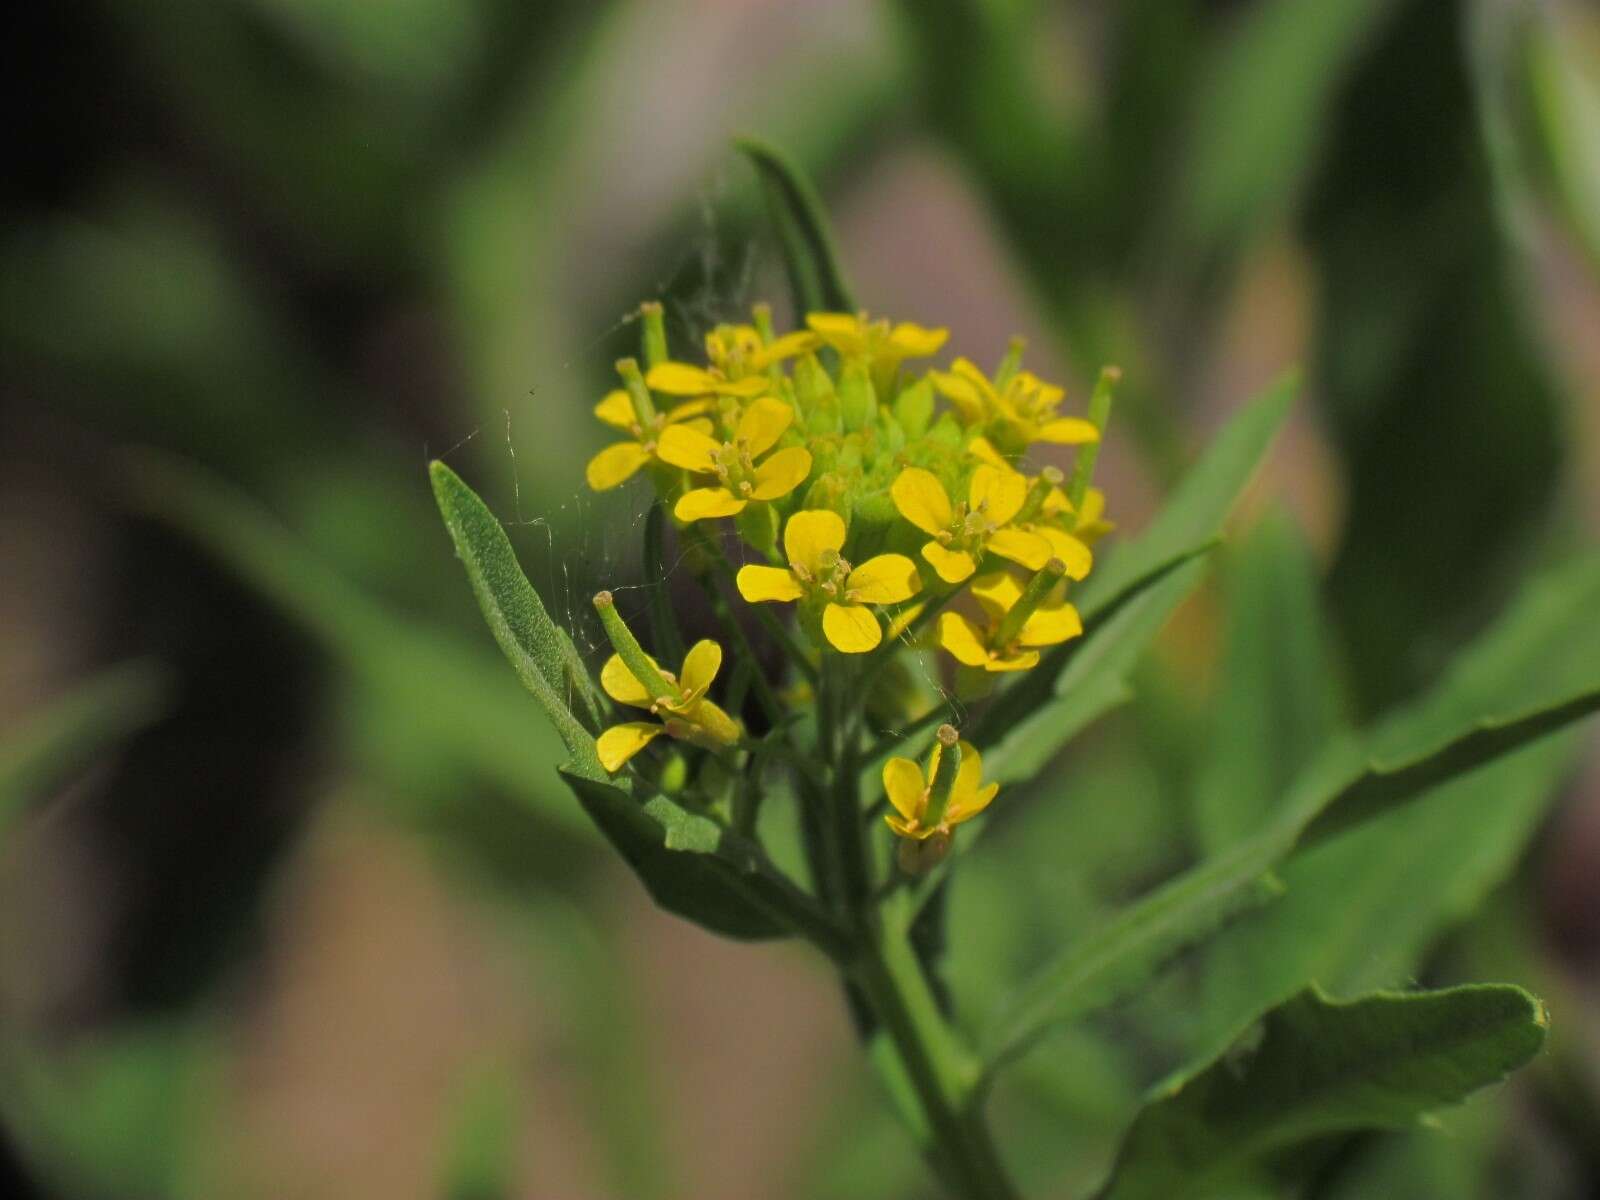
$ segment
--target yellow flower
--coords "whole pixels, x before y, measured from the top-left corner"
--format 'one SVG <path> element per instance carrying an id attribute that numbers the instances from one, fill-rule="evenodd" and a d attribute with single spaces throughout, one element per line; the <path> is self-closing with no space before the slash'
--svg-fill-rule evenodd
<path id="1" fill-rule="evenodd" d="M 1099 441 L 1099 430 L 1087 419 L 1059 416 L 1057 410 L 1065 394 L 1059 386 L 1047 384 L 1029 371 L 1017 371 L 1002 390 L 997 390 L 988 377 L 967 358 L 957 358 L 948 372 L 930 371 L 929 376 L 937 390 L 953 403 L 966 426 L 991 428 L 1001 441 L 1019 450 L 1039 441 L 1070 445 Z"/>
<path id="2" fill-rule="evenodd" d="M 1048 537 L 1057 528 L 1065 536 L 1073 537 L 1089 547 L 1116 527 L 1105 518 L 1106 499 L 1102 490 L 1091 486 L 1086 491 L 1081 509 L 1074 512 L 1066 494 L 1059 489 L 1053 490 L 1042 509 L 1040 530 Z"/>
<path id="3" fill-rule="evenodd" d="M 629 438 L 606 447 L 590 460 L 586 468 L 587 482 L 594 491 L 603 491 L 619 486 L 657 455 L 660 433 L 670 424 L 687 423 L 686 427 L 707 435 L 713 426 L 703 415 L 711 409 L 711 400 L 685 401 L 668 411 L 656 414 L 651 421 L 641 421 L 629 394 L 620 388 L 607 394 L 595 407 L 594 413 L 602 422 L 628 434 Z"/>
<path id="4" fill-rule="evenodd" d="M 886 822 L 897 835 L 919 841 L 938 835 L 948 836 L 953 828 L 984 811 L 998 792 L 998 782 L 981 786 L 982 771 L 980 754 L 969 742 L 960 742 L 960 764 L 951 786 L 947 806 L 938 820 L 925 823 L 944 746 L 936 740 L 925 772 L 912 760 L 899 757 L 890 758 L 883 767 L 883 782 L 886 794 L 895 811 L 884 815 Z"/>
<path id="5" fill-rule="evenodd" d="M 1074 606 L 1062 600 L 1047 601 L 1036 606 L 1020 623 L 1007 617 L 1023 595 L 1024 587 L 1009 571 L 1000 571 L 974 579 L 970 590 L 984 612 L 985 620 L 982 625 L 956 612 L 941 613 L 938 625 L 938 644 L 963 664 L 993 672 L 1028 670 L 1039 662 L 1039 648 L 1064 642 L 1082 634 L 1081 618 Z"/>
<path id="6" fill-rule="evenodd" d="M 824 603 L 821 622 L 824 635 L 835 648 L 845 653 L 863 653 L 876 647 L 883 637 L 877 618 L 867 606 L 900 603 L 916 593 L 921 585 L 914 562 L 900 554 L 880 554 L 853 568 L 839 555 L 846 538 L 846 524 L 838 514 L 828 510 L 806 510 L 794 513 L 785 524 L 782 537 L 789 568 L 749 565 L 741 568 L 735 580 L 740 593 L 747 602 L 815 600 Z"/>
<path id="7" fill-rule="evenodd" d="M 740 733 L 738 723 L 705 695 L 720 668 L 722 653 L 719 644 L 707 639 L 695 644 L 685 657 L 680 679 L 663 670 L 660 675 L 679 690 L 679 698 L 655 699 L 616 653 L 602 668 L 601 683 L 607 694 L 620 703 L 645 709 L 662 717 L 662 722 L 626 722 L 604 730 L 595 744 L 603 768 L 613 774 L 661 733 L 705 746 L 725 746 L 737 743 Z"/>
<path id="8" fill-rule="evenodd" d="M 1092 543 L 1113 527 L 1100 519 L 1105 503 L 1104 493 L 1090 487 L 1082 514 L 1075 514 L 1066 492 L 1058 482 L 1051 482 L 1033 520 L 1016 520 L 1013 528 L 1045 538 L 1052 554 L 1066 565 L 1068 576 L 1076 580 L 1085 578 L 1093 566 Z M 1002 470 L 1011 469 L 1009 463 L 986 438 L 979 436 L 969 442 L 967 450 L 983 463 Z M 1040 476 L 1025 477 L 1028 492 L 1040 484 Z M 1013 559 L 1032 569 L 1038 569 L 1041 563 Z M 1060 472 L 1054 472 L 1052 480 L 1060 480 Z"/>
<path id="9" fill-rule="evenodd" d="M 899 512 L 906 520 L 934 538 L 922 547 L 922 556 L 947 583 L 960 583 L 975 573 L 982 554 L 987 550 L 1034 570 L 1042 568 L 1052 555 L 1051 542 L 1041 534 L 1009 526 L 1022 508 L 1029 488 L 1026 478 L 1010 468 L 985 462 L 972 473 L 966 504 L 954 505 L 936 475 L 919 467 L 904 468 L 891 486 L 891 495 Z"/>
<path id="10" fill-rule="evenodd" d="M 898 369 L 905 359 L 932 356 L 943 346 L 948 337 L 948 330 L 927 328 L 911 322 L 900 322 L 891 326 L 887 320 L 869 320 L 866 314 L 809 313 L 805 319 L 809 329 L 843 356 L 861 358 L 868 361 L 874 384 L 882 398 L 886 398 Z"/>
<path id="11" fill-rule="evenodd" d="M 756 327 L 746 324 L 734 325 L 719 325 L 706 335 L 707 358 L 715 375 L 726 381 L 739 381 L 751 376 L 758 376 L 774 364 L 816 348 L 820 343 L 818 336 L 808 331 L 792 332 L 765 345 Z M 686 384 L 689 377 L 681 376 Z"/>
<path id="12" fill-rule="evenodd" d="M 795 415 L 791 407 L 768 395 L 750 403 L 740 417 L 733 439 L 727 442 L 718 442 L 706 432 L 680 424 L 669 425 L 660 436 L 657 453 L 664 461 L 696 473 L 717 475 L 717 485 L 689 490 L 675 503 L 674 514 L 682 522 L 737 515 L 752 501 L 773 501 L 793 491 L 811 473 L 812 457 L 808 450 L 797 446 L 779 450 L 757 463 L 788 429 Z"/>

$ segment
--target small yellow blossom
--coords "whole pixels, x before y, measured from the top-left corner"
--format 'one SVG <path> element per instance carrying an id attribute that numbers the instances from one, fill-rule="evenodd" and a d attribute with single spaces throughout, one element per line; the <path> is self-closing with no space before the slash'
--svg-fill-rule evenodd
<path id="1" fill-rule="evenodd" d="M 1082 634 L 1081 619 L 1075 607 L 1064 600 L 1051 600 L 1039 605 L 1010 633 L 1006 617 L 1023 596 L 1024 586 L 1010 571 L 999 571 L 975 579 L 969 589 L 983 611 L 985 619 L 982 625 L 957 612 L 941 613 L 938 626 L 938 644 L 964 665 L 992 672 L 1018 671 L 1033 668 L 1040 659 L 1039 648 L 1062 643 Z"/>
<path id="2" fill-rule="evenodd" d="M 722 649 L 715 641 L 703 640 L 693 646 L 685 657 L 679 679 L 661 669 L 661 676 L 680 691 L 678 698 L 655 698 L 618 655 L 614 653 L 601 670 L 601 687 L 618 703 L 645 709 L 661 717 L 661 722 L 625 722 L 606 729 L 596 741 L 596 751 L 606 772 L 614 773 L 661 733 L 701 745 L 728 746 L 739 741 L 739 725 L 706 695 L 721 665 Z"/>
<path id="3" fill-rule="evenodd" d="M 710 400 L 685 401 L 647 421 L 641 420 L 626 390 L 616 389 L 607 394 L 595 407 L 594 413 L 603 423 L 629 434 L 629 440 L 616 442 L 599 452 L 587 463 L 586 476 L 589 486 L 596 491 L 608 490 L 624 483 L 657 454 L 660 433 L 670 424 L 687 423 L 688 428 L 708 435 L 712 428 L 712 422 L 703 415 L 712 409 Z"/>
<path id="4" fill-rule="evenodd" d="M 1041 534 L 1008 526 L 1023 507 L 1028 488 L 1027 480 L 1012 468 L 985 463 L 974 470 L 965 504 L 955 506 L 937 477 L 923 468 L 909 467 L 900 472 L 891 486 L 891 495 L 899 512 L 906 520 L 934 538 L 922 547 L 922 556 L 945 582 L 958 584 L 976 573 L 982 554 L 987 550 L 1037 571 L 1051 558 L 1051 543 Z"/>
<path id="5" fill-rule="evenodd" d="M 936 740 L 925 772 L 915 761 L 900 757 L 890 758 L 884 765 L 882 778 L 886 794 L 895 811 L 884 815 L 886 823 L 899 836 L 920 841 L 939 835 L 947 837 L 954 827 L 976 816 L 987 808 L 998 792 L 998 783 L 982 784 L 981 756 L 976 748 L 966 741 L 959 742 L 961 758 L 945 810 L 937 821 L 925 823 L 944 746 Z"/>
<path id="6" fill-rule="evenodd" d="M 696 473 L 717 475 L 717 485 L 692 489 L 679 498 L 673 511 L 682 522 L 737 515 L 752 501 L 771 501 L 785 496 L 802 483 L 811 471 L 812 455 L 801 446 L 777 450 L 758 463 L 790 426 L 795 416 L 792 407 L 768 395 L 751 402 L 741 414 L 732 440 L 720 443 L 705 432 L 680 424 L 669 425 L 660 436 L 657 453 L 664 461 Z"/>
<path id="7" fill-rule="evenodd" d="M 845 520 L 831 510 L 805 510 L 792 514 L 783 528 L 783 543 L 789 567 L 743 566 L 735 579 L 739 592 L 747 602 L 815 600 L 824 603 L 821 622 L 824 635 L 835 648 L 845 653 L 863 653 L 879 645 L 883 635 L 876 617 L 867 606 L 900 603 L 919 591 L 920 582 L 915 564 L 902 554 L 880 554 L 853 568 L 839 555 L 846 538 Z"/>
<path id="8" fill-rule="evenodd" d="M 706 352 L 712 371 L 724 381 L 739 381 L 752 376 L 758 376 L 776 363 L 814 349 L 820 344 L 819 336 L 809 331 L 794 332 L 764 343 L 757 329 L 749 324 L 719 325 L 706 335 Z"/>
<path id="9" fill-rule="evenodd" d="M 1106 499 L 1102 490 L 1091 486 L 1086 492 L 1081 508 L 1075 513 L 1065 493 L 1056 488 L 1047 499 L 1041 514 L 1041 531 L 1048 537 L 1055 528 L 1090 547 L 1103 536 L 1115 528 L 1114 524 L 1105 518 Z"/>
<path id="10" fill-rule="evenodd" d="M 900 322 L 891 326 L 887 320 L 869 320 L 866 314 L 812 313 L 805 319 L 810 330 L 843 356 L 861 358 L 868 362 L 874 384 L 882 396 L 887 394 L 902 363 L 909 358 L 928 357 L 938 352 L 948 338 L 948 329 L 932 329 L 910 322 Z"/>
<path id="11" fill-rule="evenodd" d="M 953 403 L 967 428 L 982 427 L 990 430 L 1004 444 L 1019 451 L 1036 442 L 1074 445 L 1099 441 L 1099 431 L 1089 419 L 1061 416 L 1056 412 L 1065 394 L 1062 388 L 1046 383 L 1029 371 L 1017 371 L 1000 391 L 972 361 L 959 357 L 948 372 L 930 371 L 929 376 L 937 390 Z"/>

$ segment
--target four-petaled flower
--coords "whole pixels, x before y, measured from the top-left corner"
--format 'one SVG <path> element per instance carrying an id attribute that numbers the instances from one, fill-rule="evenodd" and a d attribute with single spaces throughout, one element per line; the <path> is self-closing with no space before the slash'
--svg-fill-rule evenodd
<path id="1" fill-rule="evenodd" d="M 1034 570 L 1042 568 L 1052 555 L 1052 542 L 1040 533 L 1010 526 L 1026 500 L 1028 485 L 1024 476 L 1008 467 L 985 463 L 973 470 L 966 503 L 955 506 L 937 476 L 923 468 L 909 467 L 900 472 L 891 486 L 891 495 L 901 516 L 934 539 L 923 545 L 921 554 L 945 582 L 955 584 L 973 576 L 985 549 Z M 1073 567 L 1088 554 L 1085 548 L 1068 566 Z M 1088 563 L 1082 562 L 1082 574 L 1087 574 Z"/>
<path id="2" fill-rule="evenodd" d="M 823 313 L 809 313 L 806 320 L 811 331 L 845 357 L 860 357 L 868 362 L 874 383 L 881 393 L 887 392 L 901 364 L 905 359 L 932 356 L 943 346 L 948 337 L 948 329 L 932 329 L 910 322 L 900 322 L 891 326 L 887 320 L 869 320 L 866 314 Z"/>
<path id="3" fill-rule="evenodd" d="M 883 638 L 877 618 L 867 606 L 899 603 L 916 594 L 921 584 L 914 562 L 902 554 L 881 554 L 853 567 L 839 555 L 846 538 L 845 520 L 831 510 L 803 510 L 790 516 L 783 529 L 783 542 L 789 568 L 749 565 L 742 567 L 735 578 L 739 592 L 748 602 L 810 600 L 824 604 L 821 620 L 823 634 L 836 649 L 846 653 L 862 653 L 875 648 Z"/>
<path id="4" fill-rule="evenodd" d="M 723 380 L 739 380 L 762 373 L 774 364 L 814 349 L 820 344 L 819 336 L 809 331 L 796 331 L 764 344 L 757 329 L 749 324 L 725 325 L 716 326 L 705 338 L 707 357 L 713 372 Z M 688 376 L 682 376 L 683 382 L 688 383 Z"/>
<path id="5" fill-rule="evenodd" d="M 594 491 L 604 491 L 621 485 L 653 458 L 658 457 L 659 436 L 667 426 L 680 423 L 704 435 L 710 434 L 713 423 L 703 415 L 711 410 L 712 402 L 708 399 L 685 401 L 647 421 L 640 420 L 629 394 L 620 388 L 607 394 L 594 408 L 595 415 L 603 422 L 630 435 L 630 439 L 611 444 L 593 457 L 586 466 L 586 481 Z"/>
<path id="6" fill-rule="evenodd" d="M 659 439 L 657 455 L 665 461 L 695 473 L 716 475 L 718 484 L 689 490 L 677 500 L 673 513 L 682 522 L 737 515 L 752 501 L 773 501 L 793 491 L 809 475 L 813 461 L 809 451 L 799 446 L 776 451 L 757 464 L 789 427 L 795 417 L 792 407 L 768 395 L 752 401 L 741 414 L 732 440 L 720 443 L 706 433 L 680 423 L 666 426 Z"/>
<path id="7" fill-rule="evenodd" d="M 954 827 L 978 815 L 991 803 L 998 790 L 998 783 L 982 784 L 981 755 L 969 742 L 960 742 L 960 764 L 950 789 L 947 805 L 937 821 L 925 823 L 944 747 L 936 740 L 925 772 L 915 761 L 901 757 L 890 758 L 884 765 L 882 778 L 886 794 L 895 811 L 885 814 L 885 821 L 897 835 L 919 841 L 938 835 L 947 836 Z"/>
<path id="8" fill-rule="evenodd" d="M 1006 618 L 1023 595 L 1024 585 L 1009 571 L 999 571 L 975 579 L 969 588 L 986 616 L 982 625 L 957 612 L 941 613 L 938 625 L 938 644 L 964 665 L 994 672 L 1027 670 L 1038 664 L 1040 648 L 1062 643 L 1082 634 L 1081 618 L 1075 607 L 1061 598 L 1041 603 L 1019 623 Z"/>
<path id="9" fill-rule="evenodd" d="M 928 373 L 936 389 L 954 404 L 966 426 L 988 428 L 1006 449 L 1019 451 L 1036 442 L 1076 445 L 1098 441 L 1100 434 L 1094 423 L 1083 418 L 1058 416 L 1057 410 L 1065 394 L 1062 388 L 1046 383 L 1027 370 L 1017 371 L 999 391 L 986 375 L 967 358 L 957 358 L 948 372 L 934 370 Z"/>
<path id="10" fill-rule="evenodd" d="M 631 758 L 662 733 L 703 746 L 729 746 L 739 741 L 739 725 L 706 695 L 721 665 L 722 649 L 715 641 L 701 640 L 690 649 L 683 662 L 681 674 L 677 679 L 668 671 L 659 671 L 663 678 L 678 691 L 676 696 L 655 697 L 627 666 L 620 655 L 613 654 L 601 671 L 601 685 L 610 697 L 622 704 L 645 709 L 661 718 L 661 723 L 641 721 L 620 723 L 603 731 L 596 741 L 597 754 L 606 772 L 615 773 Z"/>

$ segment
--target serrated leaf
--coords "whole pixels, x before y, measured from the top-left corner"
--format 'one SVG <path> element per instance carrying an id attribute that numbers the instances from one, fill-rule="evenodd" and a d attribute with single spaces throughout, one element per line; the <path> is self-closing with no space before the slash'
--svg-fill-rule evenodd
<path id="1" fill-rule="evenodd" d="M 664 908 L 725 936 L 751 940 L 803 935 L 831 955 L 841 957 L 848 952 L 847 940 L 832 918 L 773 866 L 759 847 L 704 816 L 692 813 L 661 795 L 642 802 L 614 784 L 563 768 L 562 774 L 588 814 L 637 875 L 654 900 Z"/>
<path id="2" fill-rule="evenodd" d="M 1269 1179 L 1287 1181 L 1308 1173 L 1320 1159 L 1299 1151 L 1322 1138 L 1366 1130 L 1411 1128 L 1429 1111 L 1460 1102 L 1477 1089 L 1497 1082 L 1532 1058 L 1544 1041 L 1547 1021 L 1541 1002 L 1519 988 L 1504 985 L 1477 985 L 1426 993 L 1373 995 L 1338 1004 L 1309 989 L 1266 1015 L 1250 1037 L 1196 1075 L 1172 1081 L 1161 1088 L 1129 1128 L 1111 1178 L 1098 1194 L 1101 1200 L 1214 1196 Z"/>
<path id="3" fill-rule="evenodd" d="M 1139 536 L 1123 544 L 1092 572 L 1075 599 L 1084 622 L 1086 635 L 1047 654 L 1040 664 L 998 695 L 966 735 L 982 749 L 995 745 L 1061 694 L 1066 667 L 1088 642 L 1093 626 L 1215 544 L 1226 517 L 1256 469 L 1284 419 L 1299 383 L 1292 373 L 1281 378 L 1235 416 L 1176 487 L 1158 515 Z M 1052 753 L 1063 741 L 1035 722 L 1036 736 L 1052 740 Z"/>
<path id="4" fill-rule="evenodd" d="M 568 634 L 553 622 L 539 597 L 523 573 L 503 527 L 477 494 L 445 463 L 435 460 L 428 469 L 438 507 L 490 628 L 524 685 L 534 694 L 583 769 L 599 770 L 591 734 L 599 726 L 602 712 L 595 688 Z M 568 706 L 568 696 L 575 696 L 592 725 L 587 730 Z"/>
<path id="5" fill-rule="evenodd" d="M 167 673 L 158 663 L 134 660 L 105 671 L 24 721 L 19 729 L 11 730 L 0 748 L 0 837 L 27 805 L 37 800 L 76 773 L 84 770 L 109 748 L 154 721 L 162 711 L 169 688 Z"/>
<path id="6" fill-rule="evenodd" d="M 740 138 L 735 145 L 753 164 L 761 181 L 767 211 L 781 247 L 797 314 L 823 311 L 852 313 L 857 310 L 844 276 L 824 208 L 809 180 L 779 150 L 755 138 Z"/>
<path id="7" fill-rule="evenodd" d="M 1566 567 L 1527 592 L 1525 600 L 1475 646 L 1433 693 L 1363 737 L 1349 735 L 1329 747 L 1301 774 L 1270 822 L 1259 832 L 1175 878 L 1131 906 L 1109 925 L 1068 946 L 1017 992 L 987 1026 L 984 1043 L 989 1070 L 1016 1056 L 1055 1023 L 1077 1018 L 1148 977 L 1178 951 L 1209 934 L 1249 906 L 1251 892 L 1261 896 L 1261 877 L 1286 858 L 1309 829 L 1341 830 L 1401 804 L 1600 709 L 1600 648 L 1592 634 L 1592 614 L 1600 609 L 1600 562 L 1590 560 Z"/>

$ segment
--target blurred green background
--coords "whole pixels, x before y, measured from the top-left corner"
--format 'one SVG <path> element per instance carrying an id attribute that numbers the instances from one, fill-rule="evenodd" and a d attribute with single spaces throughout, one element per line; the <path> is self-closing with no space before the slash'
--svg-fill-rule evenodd
<path id="1" fill-rule="evenodd" d="M 952 328 L 951 349 L 989 363 L 1019 330 L 1038 369 L 1079 395 L 1102 362 L 1120 363 L 1129 385 L 1101 470 L 1119 523 L 1135 530 L 1210 431 L 1286 365 L 1303 364 L 1306 393 L 1209 588 L 1180 612 L 1139 679 L 1140 695 L 968 858 L 950 904 L 951 987 L 982 998 L 1047 946 L 1207 849 L 1209 798 L 1237 783 L 1228 747 L 1274 730 L 1229 684 L 1273 669 L 1327 671 L 1326 721 L 1361 720 L 1412 694 L 1518 593 L 1519 581 L 1600 531 L 1600 9 L 1576 0 L 981 0 L 514 3 L 504 0 L 94 0 L 14 12 L 1 52 L 11 120 L 0 247 L 0 1176 L 10 1195 L 66 1197 L 924 1196 L 931 1186 L 865 1074 L 823 964 L 796 947 L 732 945 L 655 912 L 553 776 L 556 745 L 484 630 L 428 495 L 423 465 L 441 454 L 495 505 L 552 609 L 593 653 L 588 594 L 636 583 L 644 496 L 584 494 L 580 465 L 604 440 L 588 409 L 637 337 L 636 303 L 661 296 L 680 356 L 712 325 L 786 293 L 753 175 L 728 140 L 752 132 L 785 147 L 819 182 L 859 295 L 872 311 Z M 1600 1185 L 1600 768 L 1570 742 L 1516 811 L 1470 825 L 1452 859 L 1415 829 L 1416 860 L 1371 867 L 1322 856 L 1349 942 L 1318 968 L 1330 988 L 1507 977 L 1545 996 L 1557 1031 L 1536 1068 L 1425 1134 L 1352 1142 L 1317 1195 L 1590 1197 Z M 1206 1034 L 1186 997 L 1218 986 L 1218 959 L 1179 970 L 1137 1008 L 1051 1042 L 996 1099 L 1003 1143 L 1033 1195 L 1078 1195 L 1098 1176 L 1141 1087 Z M 1398 921 L 1384 896 L 1400 880 L 1429 898 Z M 1239 632 L 1266 629 L 1279 662 L 1250 661 Z"/>

